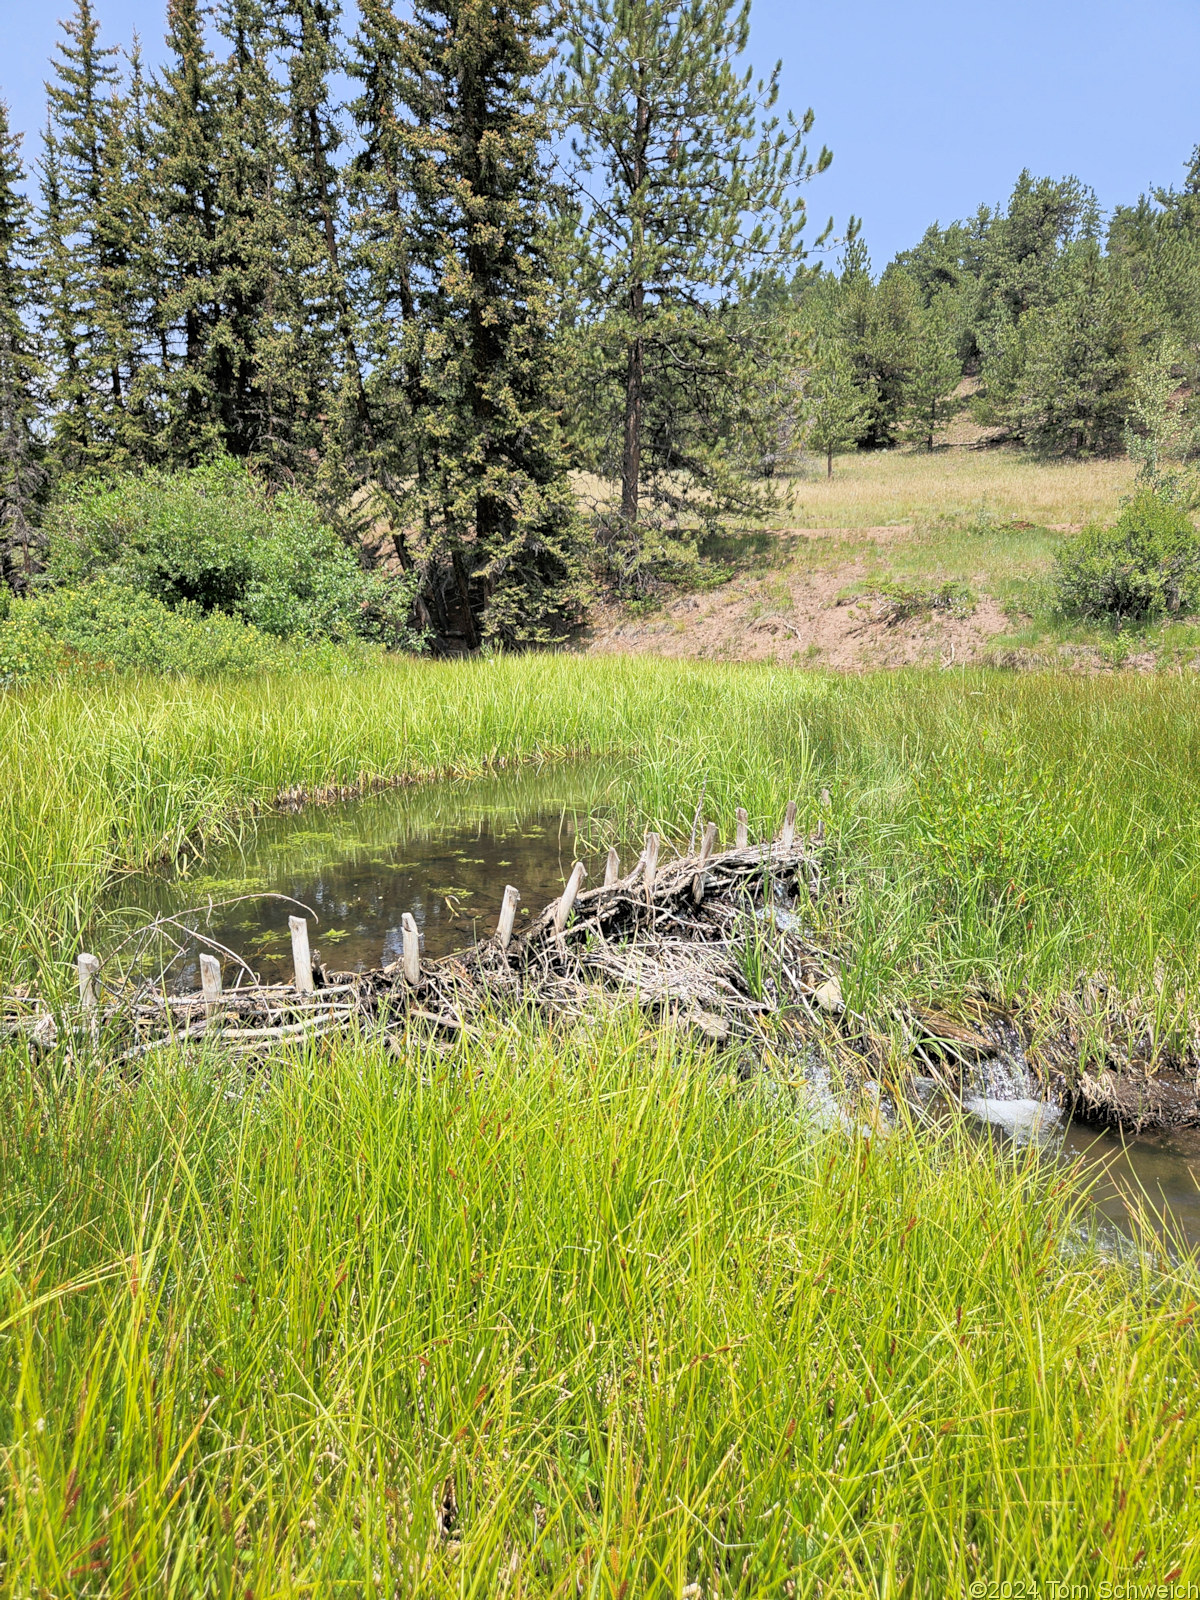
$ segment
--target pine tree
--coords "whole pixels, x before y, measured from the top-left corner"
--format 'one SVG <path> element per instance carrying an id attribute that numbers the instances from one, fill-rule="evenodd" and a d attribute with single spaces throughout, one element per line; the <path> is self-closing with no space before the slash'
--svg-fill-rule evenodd
<path id="1" fill-rule="evenodd" d="M 802 143 L 813 116 L 781 128 L 769 111 L 777 96 L 779 68 L 757 87 L 737 63 L 748 41 L 749 5 L 741 0 L 570 0 L 566 29 L 571 55 L 558 84 L 559 99 L 573 128 L 574 180 L 584 229 L 579 285 L 582 315 L 593 334 L 586 391 L 596 396 L 601 463 L 618 472 L 621 484 L 620 517 L 627 531 L 636 529 L 646 496 L 676 523 L 689 507 L 715 513 L 734 503 L 752 504 L 728 447 L 730 438 L 770 425 L 756 410 L 773 322 L 740 320 L 733 308 L 752 299 L 762 271 L 783 269 L 797 258 L 805 208 L 791 194 L 795 185 L 829 164 L 828 150 L 811 166 Z"/>
<path id="2" fill-rule="evenodd" d="M 36 512 L 47 481 L 37 434 L 38 390 L 42 374 L 31 323 L 35 292 L 32 258 L 31 208 L 23 192 L 24 173 L 19 153 L 20 137 L 10 132 L 7 105 L 0 99 L 0 580 L 20 592 L 36 569 L 40 538 L 35 530 Z"/>
<path id="3" fill-rule="evenodd" d="M 869 389 L 865 390 L 843 342 L 835 337 L 817 342 L 814 358 L 804 376 L 803 395 L 806 443 L 826 458 L 827 477 L 832 477 L 834 453 L 856 446 L 868 423 L 872 408 L 873 397 Z"/>
<path id="4" fill-rule="evenodd" d="M 407 240 L 401 252 L 387 229 L 374 259 L 373 305 L 405 320 L 403 370 L 418 474 L 407 501 L 425 574 L 425 593 L 440 623 L 459 627 L 471 647 L 487 641 L 513 647 L 560 634 L 578 619 L 582 593 L 579 536 L 556 419 L 549 404 L 551 303 L 547 243 L 546 113 L 534 90 L 547 59 L 545 23 L 534 0 L 497 6 L 490 0 L 424 0 L 409 21 L 387 16 L 382 3 L 370 6 L 355 51 L 355 75 L 403 113 L 388 141 L 380 128 L 365 126 L 368 148 L 386 163 L 376 174 L 409 190 L 394 206 L 407 210 Z"/>
<path id="5" fill-rule="evenodd" d="M 904 391 L 904 404 L 909 438 L 932 452 L 937 426 L 948 414 L 950 400 L 962 377 L 954 290 L 946 287 L 928 305 L 917 311 L 911 358 Z"/>
<path id="6" fill-rule="evenodd" d="M 1142 334 L 1140 309 L 1125 272 L 1111 269 L 1094 245 L 1090 252 L 1072 259 L 1061 268 L 1061 281 L 1051 302 L 1028 313 L 1017 326 L 1021 358 L 1014 396 L 1005 415 L 1019 436 L 1035 449 L 1049 455 L 1084 456 L 1114 454 L 1121 448 L 1134 397 L 1134 381 L 1141 359 Z"/>

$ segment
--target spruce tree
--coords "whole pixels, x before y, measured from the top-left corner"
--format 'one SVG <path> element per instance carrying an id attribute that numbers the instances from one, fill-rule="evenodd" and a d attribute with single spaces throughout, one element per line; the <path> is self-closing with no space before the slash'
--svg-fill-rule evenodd
<path id="1" fill-rule="evenodd" d="M 99 27 L 90 0 L 76 0 L 74 16 L 64 22 L 48 86 L 49 124 L 43 168 L 41 233 L 46 341 L 50 376 L 50 405 L 56 454 L 67 469 L 136 462 L 146 446 L 146 426 L 136 391 L 146 332 L 145 311 L 150 286 L 139 281 L 140 233 L 145 220 L 137 211 L 136 153 L 128 133 L 136 115 L 135 103 L 121 92 L 116 49 L 99 44 Z"/>
<path id="2" fill-rule="evenodd" d="M 302 316 L 303 363 L 314 381 L 309 401 L 320 421 L 319 463 L 315 485 L 330 514 L 341 520 L 356 494 L 370 479 L 375 429 L 366 389 L 359 330 L 347 275 L 345 167 L 339 157 L 345 140 L 340 109 L 332 97 L 331 78 L 344 64 L 340 33 L 340 8 L 335 0 L 281 0 L 278 16 L 287 51 L 288 165 L 292 271 L 302 279 L 297 300 Z"/>
<path id="3" fill-rule="evenodd" d="M 347 71 L 360 88 L 349 109 L 361 144 L 347 172 L 349 261 L 347 271 L 366 379 L 369 431 L 359 441 L 366 479 L 372 483 L 388 519 L 396 555 L 408 571 L 432 540 L 423 516 L 415 530 L 406 526 L 408 478 L 426 483 L 429 469 L 422 435 L 414 430 L 411 420 L 427 410 L 422 364 L 422 337 L 416 313 L 410 231 L 413 205 L 412 161 L 403 96 L 405 75 L 402 25 L 389 0 L 360 0 L 360 25 L 348 48 Z M 417 598 L 426 626 L 448 629 L 439 589 L 431 585 Z"/>
<path id="4" fill-rule="evenodd" d="M 0 99 L 0 580 L 20 592 L 36 570 L 39 536 L 35 530 L 37 509 L 47 481 L 35 428 L 38 414 L 38 390 L 42 374 L 31 324 L 35 293 L 32 256 L 31 207 L 23 192 L 24 173 L 19 152 L 20 137 L 10 132 L 7 105 Z"/>
<path id="5" fill-rule="evenodd" d="M 287 480 L 308 475 L 319 440 L 315 377 L 305 366 L 303 270 L 311 261 L 311 240 L 298 237 L 290 198 L 286 151 L 287 107 L 272 67 L 280 38 L 273 11 L 263 0 L 223 0 L 216 23 L 230 50 L 219 77 L 216 197 L 210 272 L 217 309 L 206 362 L 220 436 L 230 453 L 259 462 L 271 476 Z"/>
<path id="6" fill-rule="evenodd" d="M 386 15 L 383 4 L 369 5 L 355 51 L 355 74 L 378 95 L 382 85 L 399 114 L 392 135 L 359 121 L 369 148 L 392 162 L 384 181 L 404 185 L 407 239 L 401 251 L 387 229 L 372 259 L 375 281 L 369 295 L 378 312 L 403 318 L 404 373 L 417 473 L 406 503 L 434 612 L 474 646 L 487 641 L 511 647 L 555 636 L 574 624 L 580 613 L 582 582 L 577 526 L 557 422 L 549 403 L 552 307 L 547 246 L 546 112 L 535 88 L 547 61 L 545 21 L 534 0 L 497 6 L 488 0 L 423 0 L 408 20 Z"/>
<path id="7" fill-rule="evenodd" d="M 205 40 L 200 0 L 168 0 L 166 41 L 169 57 L 150 90 L 150 177 L 157 249 L 157 320 L 162 456 L 170 465 L 191 466 L 227 444 L 216 388 L 216 332 L 223 318 L 216 274 L 221 110 L 218 66 Z"/>
<path id="8" fill-rule="evenodd" d="M 804 209 L 793 188 L 831 160 L 827 150 L 809 165 L 803 142 L 813 115 L 781 127 L 769 111 L 777 96 L 779 68 L 757 87 L 737 63 L 749 39 L 749 0 L 570 0 L 566 24 L 570 58 L 558 81 L 558 97 L 573 131 L 574 181 L 583 228 L 579 275 L 580 313 L 591 331 L 592 366 L 585 383 L 599 410 L 600 460 L 621 479 L 620 519 L 635 545 L 645 497 L 674 524 L 690 510 L 713 514 L 732 504 L 750 505 L 730 441 L 770 425 L 758 412 L 765 360 L 769 362 L 772 319 L 740 320 L 735 307 L 752 299 L 763 271 L 781 270 L 797 259 Z"/>

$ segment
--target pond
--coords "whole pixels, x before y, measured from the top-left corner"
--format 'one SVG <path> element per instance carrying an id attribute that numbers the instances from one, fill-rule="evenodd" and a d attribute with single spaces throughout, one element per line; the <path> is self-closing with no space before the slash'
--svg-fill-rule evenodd
<path id="1" fill-rule="evenodd" d="M 311 945 L 328 968 L 354 972 L 400 959 L 402 914 L 413 914 L 429 958 L 447 955 L 494 930 L 506 884 L 516 884 L 522 895 L 518 918 L 525 921 L 560 893 L 580 848 L 578 828 L 612 810 L 607 796 L 617 774 L 591 763 L 393 788 L 358 800 L 263 815 L 248 824 L 242 839 L 181 870 L 127 876 L 108 895 L 101 912 L 109 931 L 100 937 L 111 947 L 115 928 L 200 910 L 188 919 L 244 961 L 262 982 L 289 981 L 293 972 L 287 917 L 301 909 L 309 914 Z M 198 945 L 186 943 L 169 974 L 172 988 L 199 989 Z M 592 871 L 596 865 L 593 853 L 583 856 Z"/>
<path id="2" fill-rule="evenodd" d="M 413 914 L 430 958 L 449 954 L 494 931 L 506 883 L 521 890 L 520 919 L 529 918 L 559 894 L 575 860 L 584 859 L 593 885 L 604 871 L 598 840 L 603 825 L 615 830 L 622 772 L 609 764 L 583 764 L 516 770 L 510 774 L 398 787 L 358 800 L 260 816 L 247 824 L 242 838 L 179 871 L 132 875 L 122 880 L 105 901 L 100 947 L 111 948 L 119 927 L 211 905 L 194 920 L 266 982 L 290 980 L 292 969 L 287 917 L 301 906 L 309 912 L 312 944 L 328 968 L 357 971 L 400 959 L 402 914 Z M 1140 1194 L 1151 1209 L 1167 1216 L 1194 1247 L 1200 1247 L 1200 1129 L 1128 1138 L 1076 1124 L 1054 1129 L 1047 1137 L 1064 1155 L 1079 1157 L 1095 1177 L 1094 1198 L 1100 1212 L 1119 1225 L 1126 1223 L 1125 1194 Z M 198 947 L 185 941 L 170 971 L 171 986 L 191 990 L 199 988 Z"/>

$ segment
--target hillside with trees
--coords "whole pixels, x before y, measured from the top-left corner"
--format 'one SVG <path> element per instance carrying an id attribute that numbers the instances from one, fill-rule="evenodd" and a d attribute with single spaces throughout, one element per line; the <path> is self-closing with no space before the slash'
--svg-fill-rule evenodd
<path id="1" fill-rule="evenodd" d="M 147 590 L 147 527 L 118 519 L 82 559 L 77 507 L 102 491 L 132 506 L 145 479 L 179 526 L 203 524 L 205 471 L 258 514 L 250 539 L 276 540 L 274 499 L 286 491 L 373 582 L 358 616 L 321 633 L 319 605 L 256 606 L 281 636 L 366 637 L 393 647 L 516 648 L 568 636 L 597 589 L 636 596 L 691 573 L 705 537 L 771 512 L 797 463 L 851 449 L 934 449 L 946 420 L 967 406 L 995 437 L 1045 456 L 1187 457 L 1195 448 L 1191 396 L 1200 367 L 1200 155 L 1178 189 L 1159 189 L 1105 218 L 1083 182 L 1021 174 L 1008 201 L 927 232 L 877 274 L 857 220 L 805 242 L 805 187 L 832 159 L 806 148 L 814 117 L 778 111 L 778 71 L 757 80 L 746 65 L 749 7 L 572 1 L 555 21 L 531 0 L 498 8 L 464 0 L 364 0 L 351 29 L 335 0 L 168 0 L 165 63 L 157 70 L 104 37 L 93 0 L 75 0 L 50 67 L 45 131 L 32 171 L 0 106 L 0 562 L 15 595 L 104 578 L 173 606 L 229 610 L 212 571 Z M 192 539 L 193 566 L 218 534 Z"/>

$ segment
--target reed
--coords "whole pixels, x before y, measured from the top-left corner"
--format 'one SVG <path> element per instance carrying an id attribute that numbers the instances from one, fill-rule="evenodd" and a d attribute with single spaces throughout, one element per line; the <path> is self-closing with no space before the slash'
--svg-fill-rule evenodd
<path id="1" fill-rule="evenodd" d="M 218 1056 L 162 1061 L 135 1084 L 98 1070 L 51 1083 L 10 1051 L 0 1057 L 0 1449 L 0 1571 L 10 1594 L 790 1596 L 963 1594 L 969 1583 L 1159 1581 L 1200 1572 L 1194 1504 L 1200 1448 L 1196 1276 L 1094 1248 L 1072 1183 L 1032 1152 L 1002 1154 L 950 1132 L 877 1141 L 812 1133 L 781 1067 L 745 1085 L 671 1029 L 615 1014 L 569 1030 L 511 1017 L 447 1054 L 404 1039 L 393 1057 L 348 1039 L 276 1061 L 254 1087 Z"/>
<path id="2" fill-rule="evenodd" d="M 1200 890 L 1200 736 L 1193 674 L 1146 678 L 903 672 L 852 679 L 752 667 L 552 656 L 443 665 L 394 661 L 363 677 L 192 684 L 132 680 L 87 690 L 47 689 L 0 696 L 0 990 L 22 981 L 64 984 L 101 887 L 122 869 L 193 852 L 243 826 L 282 791 L 466 773 L 591 753 L 595 843 L 651 829 L 683 843 L 699 799 L 731 844 L 739 805 L 748 808 L 751 837 L 775 831 L 786 800 L 798 798 L 800 827 L 815 826 L 821 788 L 831 791 L 827 822 L 841 889 L 824 911 L 844 951 L 847 1001 L 862 1010 L 888 992 L 948 1001 L 980 987 L 1001 998 L 1032 992 L 1049 998 L 1099 970 L 1135 1004 L 1155 1041 L 1181 1040 L 1196 1013 L 1200 946 L 1195 909 Z"/>

